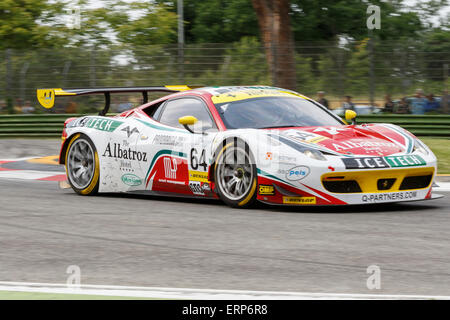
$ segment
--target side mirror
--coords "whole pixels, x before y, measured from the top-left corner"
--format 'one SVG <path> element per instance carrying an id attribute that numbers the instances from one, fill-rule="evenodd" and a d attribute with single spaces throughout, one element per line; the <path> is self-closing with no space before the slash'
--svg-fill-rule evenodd
<path id="1" fill-rule="evenodd" d="M 346 121 L 351 122 L 353 126 L 354 125 L 356 124 L 356 120 L 357 114 L 355 111 L 351 110 L 346 110 L 345 113 L 345 117 Z"/>
<path id="2" fill-rule="evenodd" d="M 179 123 L 183 125 L 185 129 L 192 133 L 196 133 L 188 126 L 193 125 L 199 120 L 196 117 L 192 116 L 183 116 L 178 119 Z"/>

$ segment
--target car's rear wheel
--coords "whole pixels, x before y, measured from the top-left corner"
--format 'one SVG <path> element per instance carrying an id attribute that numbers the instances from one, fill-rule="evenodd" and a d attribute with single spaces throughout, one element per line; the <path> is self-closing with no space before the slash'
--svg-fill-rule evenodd
<path id="1" fill-rule="evenodd" d="M 92 141 L 85 134 L 76 134 L 71 140 L 68 146 L 65 161 L 67 175 L 69 183 L 75 192 L 82 195 L 92 195 L 97 193 L 99 184 L 99 161 L 97 151 Z"/>
<path id="2" fill-rule="evenodd" d="M 256 201 L 257 177 L 257 168 L 251 156 L 249 148 L 246 144 L 228 143 L 222 148 L 217 157 L 215 165 L 215 178 L 216 190 L 220 198 L 229 206 L 239 208 L 250 207 Z"/>

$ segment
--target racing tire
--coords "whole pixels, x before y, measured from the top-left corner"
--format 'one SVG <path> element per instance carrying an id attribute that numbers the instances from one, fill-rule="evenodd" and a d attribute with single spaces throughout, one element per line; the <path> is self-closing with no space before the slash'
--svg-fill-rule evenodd
<path id="1" fill-rule="evenodd" d="M 67 179 L 73 190 L 80 195 L 93 195 L 98 192 L 99 182 L 99 159 L 97 151 L 93 142 L 86 134 L 76 134 L 70 141 L 66 150 L 65 163 Z"/>
<path id="2" fill-rule="evenodd" d="M 257 168 L 247 144 L 243 143 L 238 143 L 235 139 L 234 142 L 224 144 L 217 155 L 214 168 L 215 186 L 216 192 L 219 196 L 221 200 L 231 207 L 236 208 L 247 208 L 252 206 L 256 201 L 257 191 Z"/>

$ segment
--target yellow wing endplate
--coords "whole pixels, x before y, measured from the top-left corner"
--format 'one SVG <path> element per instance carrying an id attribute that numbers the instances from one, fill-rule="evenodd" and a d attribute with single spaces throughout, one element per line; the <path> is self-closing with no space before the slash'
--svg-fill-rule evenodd
<path id="1" fill-rule="evenodd" d="M 55 97 L 54 89 L 37 89 L 37 97 L 39 102 L 43 107 L 48 109 L 54 107 Z"/>
<path id="2" fill-rule="evenodd" d="M 37 89 L 37 97 L 40 104 L 45 108 L 49 109 L 53 107 L 55 102 L 55 96 L 67 96 L 76 95 L 76 93 L 73 93 L 67 92 L 60 88 L 51 88 L 49 89 Z"/>

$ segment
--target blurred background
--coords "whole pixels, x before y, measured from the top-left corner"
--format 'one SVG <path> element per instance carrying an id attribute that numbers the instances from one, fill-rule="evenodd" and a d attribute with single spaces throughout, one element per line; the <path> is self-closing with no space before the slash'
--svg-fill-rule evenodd
<path id="1" fill-rule="evenodd" d="M 350 0 L 189 0 L 162 1 L 158 0 L 126 1 L 0 0 L 0 114 L 49 113 L 39 105 L 35 96 L 35 88 L 58 87 L 146 86 L 172 84 L 205 85 L 240 85 L 263 84 L 293 89 L 318 100 L 341 115 L 346 108 L 354 108 L 358 113 L 441 114 L 450 113 L 448 98 L 448 77 L 450 61 L 450 13 L 448 0 L 415 1 L 411 0 L 374 1 Z M 83 97 L 76 100 L 60 99 L 51 113 L 87 113 L 97 111 L 101 98 Z M 114 98 L 112 111 L 120 112 L 140 104 L 140 100 L 127 95 Z M 380 6 L 380 29 L 369 30 L 366 23 L 371 14 L 367 9 L 370 4 Z"/>

